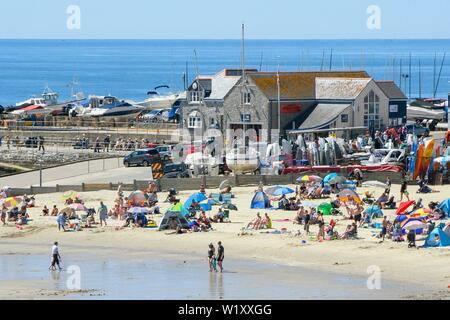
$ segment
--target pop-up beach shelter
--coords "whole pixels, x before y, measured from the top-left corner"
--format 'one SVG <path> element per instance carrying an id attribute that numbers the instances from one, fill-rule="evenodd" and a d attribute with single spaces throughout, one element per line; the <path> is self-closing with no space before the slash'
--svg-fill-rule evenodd
<path id="1" fill-rule="evenodd" d="M 425 241 L 424 247 L 428 248 L 429 247 L 445 247 L 450 246 L 450 228 L 447 227 L 448 230 L 444 231 L 441 227 L 437 227 L 430 233 Z"/>
<path id="2" fill-rule="evenodd" d="M 198 203 L 200 203 L 208 199 L 203 193 L 202 193 L 199 192 L 192 195 L 188 198 L 184 204 L 184 208 L 187 209 L 191 206 L 194 201 Z"/>
<path id="3" fill-rule="evenodd" d="M 251 209 L 266 209 L 270 207 L 270 202 L 268 197 L 265 193 L 260 191 L 260 192 L 255 193 L 251 203 Z"/>
<path id="4" fill-rule="evenodd" d="M 375 206 L 377 205 L 373 205 L 368 208 L 367 208 L 365 212 L 369 215 L 370 215 L 371 219 L 377 218 L 381 218 L 384 217 L 384 214 L 380 208 L 381 207 Z"/>
<path id="5" fill-rule="evenodd" d="M 162 219 L 159 226 L 158 230 L 168 230 L 171 226 L 185 228 L 185 229 L 189 228 L 189 223 L 185 216 L 182 215 L 181 212 L 172 211 L 168 210 Z"/>
<path id="6" fill-rule="evenodd" d="M 332 215 L 333 209 L 331 203 L 323 203 L 318 207 L 318 211 L 322 213 L 323 215 L 328 216 Z"/>
<path id="7" fill-rule="evenodd" d="M 450 198 L 446 200 L 445 200 L 439 205 L 439 209 L 443 209 L 443 210 L 448 218 L 449 214 L 450 214 Z"/>

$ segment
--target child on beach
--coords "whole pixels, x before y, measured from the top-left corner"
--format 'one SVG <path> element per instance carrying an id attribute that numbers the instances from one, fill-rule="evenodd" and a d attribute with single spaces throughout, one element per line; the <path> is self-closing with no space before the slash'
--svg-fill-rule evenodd
<path id="1" fill-rule="evenodd" d="M 211 273 L 214 269 L 214 271 L 217 272 L 216 264 L 216 260 L 215 249 L 212 243 L 209 244 L 208 257 L 208 259 L 209 269 Z"/>

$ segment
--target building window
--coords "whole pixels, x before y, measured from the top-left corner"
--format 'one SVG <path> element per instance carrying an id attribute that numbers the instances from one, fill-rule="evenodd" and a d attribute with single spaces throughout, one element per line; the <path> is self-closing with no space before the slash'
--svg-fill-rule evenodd
<path id="1" fill-rule="evenodd" d="M 244 104 L 246 105 L 250 105 L 251 103 L 251 93 L 247 92 L 246 91 L 243 95 Z"/>
<path id="2" fill-rule="evenodd" d="M 341 123 L 348 123 L 349 118 L 348 114 L 342 114 L 341 117 Z"/>
<path id="3" fill-rule="evenodd" d="M 199 103 L 200 101 L 200 92 L 198 91 L 191 91 L 190 94 L 190 102 L 193 103 Z"/>
<path id="4" fill-rule="evenodd" d="M 369 128 L 369 130 L 377 130 L 381 129 L 383 122 L 380 116 L 380 101 L 379 96 L 374 93 L 374 91 L 370 91 L 368 95 L 364 99 L 364 126 Z"/>
<path id="5" fill-rule="evenodd" d="M 196 111 L 197 112 L 193 112 L 189 115 L 188 122 L 188 127 L 191 128 L 201 128 L 202 126 L 202 118 L 200 113 Z"/>
<path id="6" fill-rule="evenodd" d="M 390 113 L 397 113 L 398 111 L 398 105 L 390 105 Z"/>

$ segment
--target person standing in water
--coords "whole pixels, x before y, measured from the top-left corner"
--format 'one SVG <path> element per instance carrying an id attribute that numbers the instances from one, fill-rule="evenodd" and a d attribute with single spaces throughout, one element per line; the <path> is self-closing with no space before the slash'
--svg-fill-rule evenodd
<path id="1" fill-rule="evenodd" d="M 220 240 L 218 243 L 218 248 L 217 263 L 220 269 L 221 274 L 223 272 L 223 268 L 224 252 L 224 248 Z"/>
<path id="2" fill-rule="evenodd" d="M 104 222 L 105 227 L 107 226 L 108 210 L 107 206 L 102 202 L 100 204 L 99 210 L 98 208 L 100 222 L 100 226 L 102 227 Z"/>
<path id="3" fill-rule="evenodd" d="M 56 270 L 56 266 L 60 269 L 58 270 L 62 270 L 60 263 L 62 260 L 60 255 L 59 252 L 58 242 L 55 242 L 52 248 L 52 260 L 49 270 L 55 271 Z"/>
<path id="4" fill-rule="evenodd" d="M 212 243 L 210 243 L 209 246 L 208 255 L 208 257 L 209 269 L 211 273 L 213 270 L 217 272 L 216 266 L 216 262 L 215 249 Z"/>

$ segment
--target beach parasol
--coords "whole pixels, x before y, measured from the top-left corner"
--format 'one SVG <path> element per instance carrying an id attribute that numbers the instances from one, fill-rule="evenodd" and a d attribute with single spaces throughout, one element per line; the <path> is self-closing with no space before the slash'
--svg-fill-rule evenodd
<path id="1" fill-rule="evenodd" d="M 412 200 L 411 201 L 400 203 L 399 207 L 396 212 L 397 215 L 401 215 L 405 213 L 409 207 L 410 207 L 416 203 L 416 201 Z"/>
<path id="2" fill-rule="evenodd" d="M 447 199 L 445 200 L 440 204 L 438 208 L 443 210 L 448 217 L 450 213 L 450 199 Z"/>
<path id="3" fill-rule="evenodd" d="M 345 202 L 351 202 L 351 201 L 361 204 L 362 202 L 359 196 L 355 191 L 349 189 L 345 189 L 340 192 L 339 191 L 338 197 L 340 201 Z"/>
<path id="4" fill-rule="evenodd" d="M 411 218 L 407 219 L 401 223 L 401 226 L 403 230 L 418 230 L 423 229 L 426 227 L 426 223 L 423 218 Z"/>
<path id="5" fill-rule="evenodd" d="M 345 177 L 341 176 L 336 176 L 334 177 L 333 177 L 328 180 L 328 184 L 332 185 L 337 184 L 343 183 L 347 181 L 347 179 Z"/>
<path id="6" fill-rule="evenodd" d="M 146 215 L 150 213 L 150 210 L 148 208 L 138 207 L 133 207 L 128 210 L 128 213 L 137 214 L 142 214 Z"/>
<path id="7" fill-rule="evenodd" d="M 329 183 L 330 179 L 337 177 L 339 175 L 336 173 L 331 173 L 326 176 L 325 177 L 323 180 L 324 183 Z"/>
<path id="8" fill-rule="evenodd" d="M 431 213 L 431 210 L 425 208 L 421 208 L 419 209 L 414 211 L 410 213 L 410 217 L 414 218 L 419 217 L 423 217 L 427 218 Z"/>
<path id="9" fill-rule="evenodd" d="M 0 202 L 8 208 L 15 207 L 19 205 L 19 204 L 23 202 L 23 198 L 21 197 L 7 197 L 9 198 L 2 199 Z"/>
<path id="10" fill-rule="evenodd" d="M 213 202 L 209 199 L 205 199 L 207 200 L 204 200 L 200 202 L 199 203 L 199 207 L 205 211 L 211 211 L 212 209 L 212 204 Z"/>
<path id="11" fill-rule="evenodd" d="M 64 192 L 62 196 L 62 198 L 63 200 L 74 199 L 77 197 L 78 197 L 78 195 L 75 191 L 71 190 L 70 191 Z"/>
<path id="12" fill-rule="evenodd" d="M 387 186 L 386 184 L 379 181 L 367 181 L 362 184 L 362 187 L 368 187 L 383 188 L 383 189 L 387 188 Z"/>
<path id="13" fill-rule="evenodd" d="M 302 201 L 301 204 L 301 206 L 311 208 L 316 208 L 320 205 L 319 204 L 314 202 L 308 201 Z"/>
<path id="14" fill-rule="evenodd" d="M 225 180 L 221 182 L 219 186 L 219 190 L 223 190 L 229 187 L 231 187 L 231 184 L 229 180 Z"/>
<path id="15" fill-rule="evenodd" d="M 288 187 L 282 186 L 275 186 L 270 188 L 269 187 L 266 191 L 266 194 L 274 196 L 280 196 L 295 193 L 295 190 L 292 189 Z"/>
<path id="16" fill-rule="evenodd" d="M 303 183 L 310 182 L 321 182 L 323 180 L 320 176 L 314 175 L 305 175 L 296 179 L 297 182 L 305 182 Z"/>
<path id="17" fill-rule="evenodd" d="M 74 203 L 70 205 L 66 208 L 72 209 L 76 211 L 88 211 L 88 210 L 83 204 L 79 203 Z"/>

